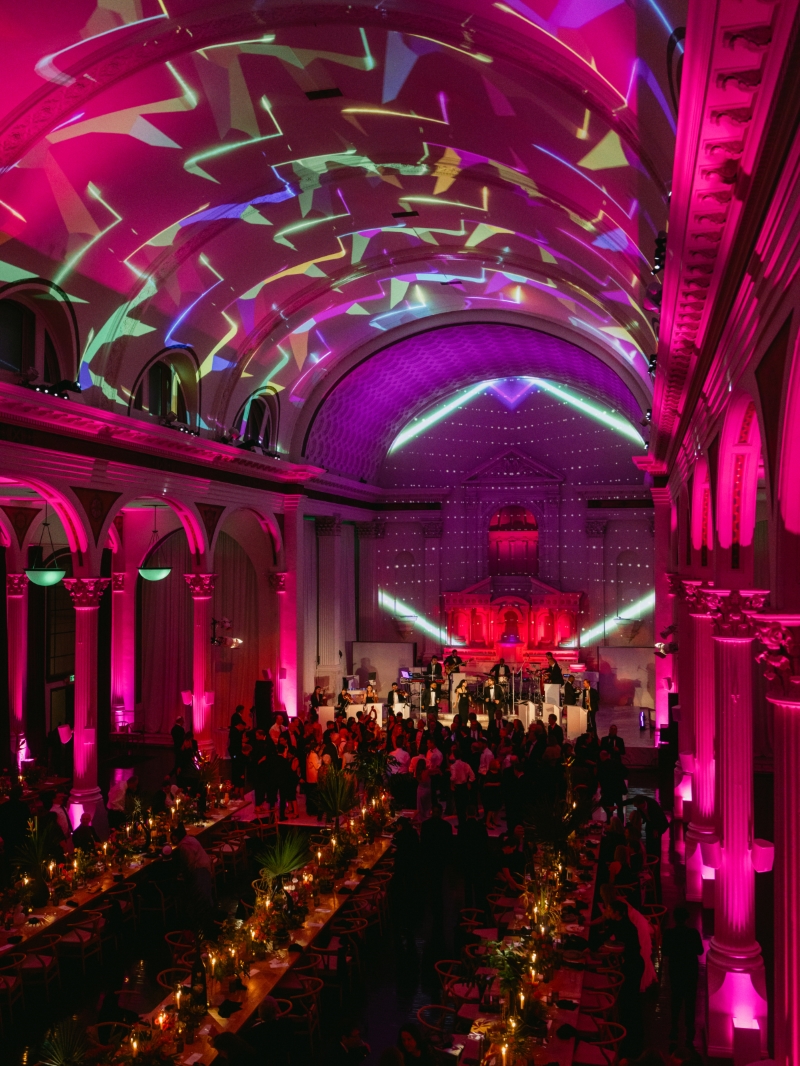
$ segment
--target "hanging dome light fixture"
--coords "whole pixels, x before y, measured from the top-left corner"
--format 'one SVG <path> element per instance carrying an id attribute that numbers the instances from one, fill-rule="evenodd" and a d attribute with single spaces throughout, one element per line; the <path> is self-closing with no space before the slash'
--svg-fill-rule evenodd
<path id="1" fill-rule="evenodd" d="M 49 587 L 58 584 L 66 575 L 66 570 L 58 567 L 56 561 L 56 552 L 48 519 L 48 505 L 45 501 L 45 518 L 41 528 L 38 548 L 41 550 L 43 546 L 43 539 L 46 529 L 51 550 L 50 558 L 53 565 L 28 567 L 25 571 L 26 575 L 31 582 L 42 587 Z"/>
<path id="2" fill-rule="evenodd" d="M 155 567 L 143 566 L 138 569 L 139 575 L 144 579 L 151 582 L 160 581 L 166 578 L 171 573 L 172 567 Z M 154 516 L 154 526 L 145 556 L 146 559 L 155 548 L 158 542 L 156 505 L 153 506 Z"/>

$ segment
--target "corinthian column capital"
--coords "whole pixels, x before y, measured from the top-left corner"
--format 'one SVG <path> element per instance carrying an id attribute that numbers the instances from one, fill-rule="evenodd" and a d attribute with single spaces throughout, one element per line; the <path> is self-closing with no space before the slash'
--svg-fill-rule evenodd
<path id="1" fill-rule="evenodd" d="M 110 583 L 111 578 L 79 578 L 64 578 L 63 582 L 68 591 L 76 609 L 89 609 L 98 607 L 103 593 Z"/>
<path id="2" fill-rule="evenodd" d="M 185 574 L 184 577 L 190 590 L 191 594 L 194 599 L 210 599 L 213 593 L 215 585 L 216 574 Z"/>
<path id="3" fill-rule="evenodd" d="M 27 574 L 23 573 L 8 573 L 6 576 L 6 591 L 8 597 L 21 597 L 25 594 L 28 582 Z"/>

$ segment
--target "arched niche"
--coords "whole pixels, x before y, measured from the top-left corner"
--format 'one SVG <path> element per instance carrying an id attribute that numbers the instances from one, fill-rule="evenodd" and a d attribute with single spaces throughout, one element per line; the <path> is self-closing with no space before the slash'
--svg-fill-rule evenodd
<path id="1" fill-rule="evenodd" d="M 720 548 L 731 550 L 731 561 L 734 568 L 739 566 L 739 547 L 747 547 L 752 543 L 755 525 L 759 475 L 761 464 L 761 437 L 755 402 L 747 393 L 741 393 L 733 398 L 728 409 L 721 436 L 717 491 L 717 531 Z"/>

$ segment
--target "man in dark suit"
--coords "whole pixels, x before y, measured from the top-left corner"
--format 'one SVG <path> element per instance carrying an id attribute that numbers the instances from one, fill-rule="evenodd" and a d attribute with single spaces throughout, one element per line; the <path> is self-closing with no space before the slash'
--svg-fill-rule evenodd
<path id="1" fill-rule="evenodd" d="M 586 708 L 587 712 L 587 729 L 592 732 L 596 733 L 596 715 L 599 708 L 599 695 L 598 690 L 592 687 L 589 679 L 584 677 L 583 684 L 583 688 L 581 694 L 582 706 Z"/>
<path id="2" fill-rule="evenodd" d="M 556 685 L 563 685 L 563 674 L 560 666 L 555 659 L 553 653 L 548 652 L 546 655 L 547 664 L 545 669 L 547 673 L 546 683 Z"/>
<path id="3" fill-rule="evenodd" d="M 427 675 L 431 682 L 441 682 L 443 678 L 443 670 L 442 665 L 439 661 L 437 656 L 433 654 L 427 671 Z"/>
<path id="4" fill-rule="evenodd" d="M 617 763 L 621 763 L 626 751 L 624 740 L 618 736 L 617 724 L 611 724 L 607 735 L 600 740 L 600 751 L 608 751 L 612 758 Z"/>
<path id="5" fill-rule="evenodd" d="M 406 701 L 405 694 L 400 690 L 397 682 L 394 682 L 389 693 L 388 692 L 386 702 L 388 707 L 391 709 L 402 706 Z"/>
<path id="6" fill-rule="evenodd" d="M 490 673 L 494 676 L 496 683 L 502 678 L 508 678 L 510 675 L 510 668 L 505 664 L 505 660 L 501 657 L 498 663 L 497 663 L 491 668 Z"/>
<path id="7" fill-rule="evenodd" d="M 563 728 L 558 724 L 556 715 L 551 713 L 548 717 L 549 724 L 547 732 L 548 746 L 556 745 L 563 746 L 564 738 Z"/>
<path id="8" fill-rule="evenodd" d="M 574 676 L 571 674 L 567 674 L 564 687 L 564 704 L 567 706 L 573 706 L 577 704 L 578 698 L 578 692 L 574 684 Z"/>

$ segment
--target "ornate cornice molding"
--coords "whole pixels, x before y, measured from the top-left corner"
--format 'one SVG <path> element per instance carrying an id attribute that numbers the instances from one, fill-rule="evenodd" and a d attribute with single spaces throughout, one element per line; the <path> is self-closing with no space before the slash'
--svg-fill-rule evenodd
<path id="1" fill-rule="evenodd" d="M 193 599 L 210 599 L 214 591 L 216 576 L 213 572 L 203 574 L 184 574 L 184 577 L 190 590 Z"/>
<path id="2" fill-rule="evenodd" d="M 91 609 L 98 608 L 104 592 L 111 582 L 110 578 L 73 578 L 63 578 L 63 584 L 68 590 L 75 609 Z"/>
<path id="3" fill-rule="evenodd" d="M 315 517 L 316 536 L 320 538 L 341 537 L 341 521 L 338 516 L 328 517 L 330 516 Z"/>
<path id="4" fill-rule="evenodd" d="M 359 539 L 384 539 L 386 535 L 387 523 L 377 519 L 367 522 L 359 522 L 355 523 L 356 531 Z"/>

